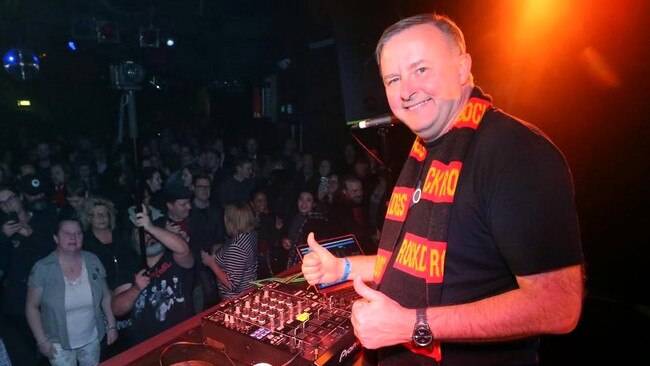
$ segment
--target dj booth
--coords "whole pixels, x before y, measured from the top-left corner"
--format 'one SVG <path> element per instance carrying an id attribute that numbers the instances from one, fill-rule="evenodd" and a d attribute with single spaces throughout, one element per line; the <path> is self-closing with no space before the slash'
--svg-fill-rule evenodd
<path id="1" fill-rule="evenodd" d="M 309 365 L 327 366 L 342 365 L 349 366 L 361 364 L 360 356 L 362 347 L 354 335 L 350 315 L 353 298 L 347 295 L 307 288 L 304 282 L 300 285 L 283 282 L 268 281 L 262 286 L 220 303 L 165 331 L 103 362 L 101 366 L 148 365 L 177 366 L 183 365 L 222 366 L 258 365 L 262 366 Z"/>

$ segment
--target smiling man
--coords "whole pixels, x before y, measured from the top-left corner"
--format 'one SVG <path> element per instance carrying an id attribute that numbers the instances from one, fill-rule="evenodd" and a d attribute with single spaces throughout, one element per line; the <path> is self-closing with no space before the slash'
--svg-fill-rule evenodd
<path id="1" fill-rule="evenodd" d="M 472 59 L 466 49 L 463 33 L 450 18 L 433 14 L 423 14 L 401 20 L 386 29 L 378 43 L 376 54 L 391 111 L 417 136 L 393 191 L 376 256 L 336 258 L 310 237 L 309 243 L 313 251 L 304 258 L 302 268 L 305 279 L 312 284 L 354 279 L 357 292 L 366 299 L 354 303 L 351 317 L 355 334 L 365 348 L 378 350 L 376 360 L 379 365 L 536 365 L 540 334 L 566 334 L 575 328 L 581 313 L 583 294 L 583 257 L 571 174 L 562 154 L 542 132 L 530 125 L 506 114 L 493 105 L 490 97 L 474 85 L 471 69 Z M 375 289 L 368 288 L 363 281 L 374 281 Z"/>

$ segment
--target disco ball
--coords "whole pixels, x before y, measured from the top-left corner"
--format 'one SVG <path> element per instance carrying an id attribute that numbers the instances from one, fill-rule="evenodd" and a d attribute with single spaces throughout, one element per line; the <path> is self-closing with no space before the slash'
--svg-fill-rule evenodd
<path id="1" fill-rule="evenodd" d="M 40 62 L 37 56 L 31 51 L 24 49 L 14 48 L 5 53 L 3 57 L 3 64 L 5 71 L 12 77 L 24 81 L 33 79 L 38 73 L 40 69 Z"/>

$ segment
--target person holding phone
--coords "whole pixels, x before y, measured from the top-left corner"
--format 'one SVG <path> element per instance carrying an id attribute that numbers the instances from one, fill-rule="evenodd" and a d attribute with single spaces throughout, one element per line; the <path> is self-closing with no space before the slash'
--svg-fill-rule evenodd
<path id="1" fill-rule="evenodd" d="M 30 364 L 30 360 L 34 360 L 37 353 L 37 347 L 25 318 L 25 301 L 27 293 L 27 280 L 31 269 L 34 264 L 54 249 L 54 243 L 51 235 L 53 231 L 47 232 L 48 225 L 38 211 L 32 212 L 27 210 L 23 204 L 23 198 L 21 192 L 11 187 L 3 186 L 0 190 L 0 270 L 3 274 L 4 295 L 2 299 L 1 309 L 3 323 L 6 333 L 16 335 L 5 342 L 8 352 L 13 359 L 20 360 L 21 364 Z"/>

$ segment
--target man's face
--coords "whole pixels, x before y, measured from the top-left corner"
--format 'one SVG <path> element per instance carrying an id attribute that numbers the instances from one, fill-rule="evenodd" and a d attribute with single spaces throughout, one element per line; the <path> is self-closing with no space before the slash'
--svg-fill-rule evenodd
<path id="1" fill-rule="evenodd" d="M 86 201 L 86 197 L 76 196 L 69 196 L 71 197 L 66 197 L 67 202 L 76 210 L 81 210 L 84 206 Z"/>
<path id="2" fill-rule="evenodd" d="M 258 145 L 257 140 L 253 139 L 248 139 L 246 142 L 246 149 L 249 154 L 253 154 L 257 151 L 258 147 Z"/>
<path id="3" fill-rule="evenodd" d="M 191 209 L 190 199 L 179 199 L 167 204 L 168 213 L 169 217 L 176 221 L 182 220 L 188 217 Z"/>
<path id="4" fill-rule="evenodd" d="M 211 187 L 210 180 L 200 178 L 202 179 L 197 179 L 195 183 L 194 184 L 194 194 L 197 199 L 201 201 L 205 201 L 209 200 L 211 193 Z"/>
<path id="5" fill-rule="evenodd" d="M 52 182 L 56 185 L 60 185 L 64 183 L 65 183 L 66 178 L 65 173 L 63 169 L 60 165 L 53 165 L 50 170 Z"/>
<path id="6" fill-rule="evenodd" d="M 415 133 L 426 141 L 431 141 L 437 138 L 452 121 L 460 108 L 463 86 L 468 85 L 471 66 L 471 58 L 456 47 L 451 47 L 443 33 L 432 25 L 422 24 L 407 29 L 397 34 L 385 43 L 380 59 L 382 80 L 384 84 L 388 102 L 393 113 Z"/>
<path id="7" fill-rule="evenodd" d="M 362 203 L 363 195 L 363 190 L 361 182 L 354 181 L 352 182 L 345 182 L 345 186 L 342 192 L 349 200 L 357 204 Z"/>
<path id="8" fill-rule="evenodd" d="M 237 167 L 237 171 L 240 176 L 244 179 L 247 179 L 251 177 L 252 173 L 252 163 L 248 162 L 242 165 Z"/>
<path id="9" fill-rule="evenodd" d="M 0 191 L 0 208 L 4 213 L 17 212 L 22 211 L 22 205 L 21 200 L 19 195 L 12 191 L 7 189 L 3 189 L 5 190 Z"/>

